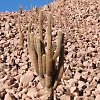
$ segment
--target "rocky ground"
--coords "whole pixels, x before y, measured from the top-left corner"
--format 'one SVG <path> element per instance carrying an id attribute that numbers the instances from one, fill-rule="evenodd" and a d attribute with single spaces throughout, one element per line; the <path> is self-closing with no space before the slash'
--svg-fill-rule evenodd
<path id="1" fill-rule="evenodd" d="M 52 11 L 53 12 L 52 27 L 52 33 L 55 42 L 55 40 L 57 33 L 57 31 L 60 27 L 64 33 L 65 37 L 65 56 L 64 69 L 64 73 L 60 82 L 57 88 L 54 92 L 54 100 L 100 100 L 100 0 L 56 0 L 47 7 L 47 6 L 42 7 L 41 9 L 43 9 L 46 15 L 48 11 Z M 26 30 L 28 17 L 29 16 L 31 15 L 31 11 L 23 11 L 22 15 L 21 16 L 22 20 L 21 25 L 22 31 L 24 34 L 25 39 L 24 42 L 24 48 L 22 49 L 19 48 L 19 44 L 18 29 L 17 30 L 18 24 L 18 20 L 19 12 L 0 12 L 0 100 L 43 100 L 43 95 L 44 91 L 42 86 L 39 81 L 39 79 L 37 75 L 33 73 L 29 57 L 27 50 Z M 38 23 L 37 23 L 33 21 L 32 31 L 38 32 Z M 61 26 L 59 26 L 59 13 L 61 17 Z M 44 32 L 45 34 L 46 21 L 46 19 L 43 26 L 44 28 Z M 35 15 L 35 11 L 33 9 L 33 15 Z M 27 13 L 27 18 L 25 17 L 26 15 Z"/>

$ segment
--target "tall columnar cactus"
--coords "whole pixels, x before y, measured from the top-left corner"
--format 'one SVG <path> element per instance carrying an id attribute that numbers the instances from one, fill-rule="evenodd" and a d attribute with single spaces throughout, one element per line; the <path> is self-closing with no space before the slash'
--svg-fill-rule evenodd
<path id="1" fill-rule="evenodd" d="M 31 27 L 30 23 L 28 28 L 28 30 L 30 34 L 28 35 L 30 35 L 28 39 L 30 39 L 30 42 L 28 42 L 29 47 L 30 49 L 29 50 L 30 54 L 29 52 L 31 58 L 32 64 L 34 67 L 34 68 L 39 76 L 41 84 L 42 84 L 45 89 L 46 93 L 45 95 L 45 99 L 43 100 L 53 100 L 53 90 L 56 89 L 57 85 L 61 78 L 63 73 L 64 54 L 64 35 L 61 30 L 58 33 L 57 47 L 55 53 L 53 50 L 52 41 L 51 26 L 52 14 L 50 13 L 48 13 L 47 20 L 48 21 L 47 26 L 46 39 L 47 37 L 47 47 L 44 47 L 43 37 L 42 28 L 42 23 L 43 19 L 42 21 L 43 12 L 41 11 L 39 15 L 39 33 L 35 39 L 34 38 L 34 34 L 30 32 Z M 56 64 L 57 59 L 59 56 L 58 64 Z"/>
<path id="2" fill-rule="evenodd" d="M 32 21 L 30 21 L 28 25 L 28 27 L 27 38 L 28 50 L 30 54 L 30 37 L 31 29 Z"/>
<path id="3" fill-rule="evenodd" d="M 22 6 L 20 4 L 19 9 L 19 14 L 22 14 Z"/>
<path id="4" fill-rule="evenodd" d="M 28 8 L 26 6 L 25 17 L 25 22 L 27 25 L 28 21 Z"/>
<path id="5" fill-rule="evenodd" d="M 18 26 L 19 38 L 19 42 L 20 48 L 23 48 L 24 42 L 24 36 L 21 30 L 21 25 L 20 16 L 18 19 Z"/>

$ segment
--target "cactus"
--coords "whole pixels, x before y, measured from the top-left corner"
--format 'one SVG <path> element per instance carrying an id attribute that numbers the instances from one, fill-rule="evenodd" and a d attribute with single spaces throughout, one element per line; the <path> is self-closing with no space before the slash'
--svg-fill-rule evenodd
<path id="1" fill-rule="evenodd" d="M 19 13 L 21 16 L 22 12 L 22 6 L 20 4 L 19 9 Z"/>
<path id="2" fill-rule="evenodd" d="M 31 28 L 32 22 L 31 19 L 28 25 L 28 27 L 27 38 L 28 50 L 30 54 L 30 38 Z"/>
<path id="3" fill-rule="evenodd" d="M 26 5 L 25 17 L 25 21 L 26 25 L 28 22 L 27 18 L 28 20 L 28 12 L 27 14 L 28 10 L 27 6 Z"/>
<path id="4" fill-rule="evenodd" d="M 47 28 L 47 52 L 46 52 L 46 58 L 47 60 L 46 60 L 46 75 L 48 76 L 46 77 L 47 78 L 46 81 L 47 83 L 46 83 L 46 86 L 48 88 L 51 87 L 52 83 L 49 83 L 52 82 L 52 68 L 53 66 L 52 66 L 52 56 L 54 56 L 52 55 L 52 36 L 51 36 L 51 14 L 49 12 L 47 21 L 48 20 L 48 28 Z M 49 81 L 51 81 L 49 82 Z"/>
<path id="5" fill-rule="evenodd" d="M 43 12 L 41 11 L 40 10 L 39 19 L 39 33 L 35 39 L 34 40 L 34 35 L 35 34 L 31 33 L 31 24 L 29 24 L 28 31 L 28 35 L 27 33 L 28 37 L 27 39 L 28 43 L 28 48 L 32 64 L 34 67 L 34 68 L 39 76 L 41 84 L 42 84 L 45 90 L 45 100 L 53 100 L 53 90 L 56 89 L 57 85 L 61 78 L 63 73 L 64 54 L 64 35 L 61 30 L 60 32 L 59 30 L 58 34 L 57 47 L 57 48 L 55 52 L 53 51 L 52 42 L 51 25 L 52 14 L 51 11 L 48 15 L 47 20 L 48 21 L 47 26 L 47 30 L 46 34 L 47 38 L 47 47 L 46 47 L 47 49 L 45 50 L 43 39 L 42 27 L 42 23 L 43 19 L 42 21 Z M 58 56 L 59 58 L 58 65 L 56 64 L 56 60 Z"/>
<path id="6" fill-rule="evenodd" d="M 60 81 L 61 78 L 63 74 L 64 70 L 64 35 L 60 30 L 58 33 L 58 40 L 57 45 L 58 43 L 56 51 L 53 57 L 53 60 L 55 60 L 58 55 L 59 57 L 58 71 L 57 69 L 55 73 L 57 73 L 55 76 L 55 82 L 53 88 L 54 89 L 56 89 L 57 86 L 59 81 Z"/>
<path id="7" fill-rule="evenodd" d="M 22 32 L 21 31 L 21 27 L 20 16 L 18 19 L 18 26 L 19 38 L 19 42 L 20 48 L 23 48 L 24 42 L 24 36 Z"/>
<path id="8" fill-rule="evenodd" d="M 40 11 L 39 16 L 39 34 L 38 34 L 40 38 L 42 47 L 42 52 L 44 55 L 45 51 L 43 48 L 44 48 L 43 35 L 42 28 L 43 30 L 43 24 L 42 26 L 43 22 L 42 24 L 43 20 L 43 11 Z"/>

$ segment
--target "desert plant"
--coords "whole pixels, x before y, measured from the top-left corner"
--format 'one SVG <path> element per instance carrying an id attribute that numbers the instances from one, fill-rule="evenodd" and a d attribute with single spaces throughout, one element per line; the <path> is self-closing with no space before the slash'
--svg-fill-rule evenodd
<path id="1" fill-rule="evenodd" d="M 53 100 L 53 90 L 55 90 L 61 78 L 63 73 L 64 53 L 64 35 L 60 29 L 58 32 L 58 34 L 57 47 L 54 53 L 54 50 L 53 52 L 52 42 L 51 25 L 52 15 L 51 11 L 49 14 L 48 12 L 47 21 L 48 21 L 47 26 L 46 37 L 47 41 L 45 42 L 47 42 L 47 46 L 45 48 L 43 38 L 42 25 L 42 21 L 43 13 L 44 12 L 40 11 L 39 18 L 39 34 L 34 39 L 34 35 L 35 34 L 31 33 L 30 28 L 31 30 L 31 25 L 30 23 L 29 25 L 28 34 L 28 38 L 27 38 L 29 42 L 28 43 L 29 52 L 32 64 L 33 65 L 36 72 L 39 76 L 41 84 L 42 84 L 44 88 L 46 93 L 45 94 L 45 100 Z M 56 63 L 57 61 L 58 63 L 58 64 Z M 58 57 L 58 62 L 57 60 Z M 30 22 L 31 23 L 31 19 Z"/>
<path id="2" fill-rule="evenodd" d="M 22 14 L 22 6 L 20 4 L 19 9 L 19 14 Z"/>
<path id="3" fill-rule="evenodd" d="M 28 21 L 28 8 L 26 6 L 25 17 L 25 22 L 27 25 Z"/>
<path id="4" fill-rule="evenodd" d="M 21 30 L 21 25 L 20 16 L 18 19 L 18 26 L 19 38 L 19 42 L 20 48 L 23 48 L 24 42 L 24 36 Z"/>

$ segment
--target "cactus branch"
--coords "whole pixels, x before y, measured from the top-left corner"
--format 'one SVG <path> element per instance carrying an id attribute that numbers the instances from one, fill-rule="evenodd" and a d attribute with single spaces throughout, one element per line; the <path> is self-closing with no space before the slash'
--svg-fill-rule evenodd
<path id="1" fill-rule="evenodd" d="M 43 74 L 42 61 L 42 51 L 41 42 L 40 38 L 37 38 L 36 43 L 37 47 L 36 45 L 37 48 L 38 60 L 39 73 L 39 75 L 42 79 L 43 78 Z"/>
<path id="2" fill-rule="evenodd" d="M 43 11 L 40 11 L 39 16 L 39 35 L 41 42 L 42 47 L 42 51 L 43 55 L 45 52 L 43 40 L 43 31 L 42 33 L 43 25 L 43 21 L 42 23 L 43 19 Z"/>
<path id="3" fill-rule="evenodd" d="M 42 19 L 43 15 L 43 13 L 44 12 L 40 11 L 39 16 L 39 36 L 41 41 L 43 41 L 43 37 L 42 33 L 43 35 L 42 30 L 42 25 L 43 27 L 42 22 L 43 17 Z"/>
<path id="4" fill-rule="evenodd" d="M 58 31 L 58 36 L 57 47 L 55 52 L 53 56 L 53 60 L 55 61 L 55 59 L 59 56 L 61 49 L 62 43 L 63 33 L 60 31 Z"/>
<path id="5" fill-rule="evenodd" d="M 46 55 L 44 53 L 42 56 L 42 60 L 43 72 L 44 77 L 46 73 Z"/>
<path id="6" fill-rule="evenodd" d="M 59 59 L 58 70 L 57 71 L 58 73 L 55 79 L 55 83 L 54 84 L 53 89 L 56 89 L 57 86 L 59 81 L 60 81 L 64 71 L 64 34 L 62 34 L 62 42 L 60 43 L 62 43 L 60 52 Z"/>
<path id="7" fill-rule="evenodd" d="M 20 16 L 22 13 L 22 6 L 20 4 L 19 9 Z"/>
<path id="8" fill-rule="evenodd" d="M 19 36 L 19 40 L 20 48 L 22 48 L 24 44 L 24 36 L 22 32 L 21 31 L 21 25 L 20 18 L 18 18 L 18 28 Z"/>
<path id="9" fill-rule="evenodd" d="M 37 59 L 37 55 L 34 45 L 34 34 L 32 32 L 30 35 L 30 56 L 33 68 L 34 72 L 35 70 L 37 74 L 39 74 L 38 61 L 37 62 L 38 57 Z"/>
<path id="10" fill-rule="evenodd" d="M 28 50 L 30 54 L 30 38 L 31 28 L 32 22 L 31 19 L 28 25 L 28 29 L 27 36 L 27 40 Z"/>
<path id="11" fill-rule="evenodd" d="M 47 74 L 46 79 L 46 88 L 50 88 L 52 84 L 52 66 L 53 68 L 52 63 L 52 42 L 51 29 L 51 13 L 49 13 L 48 16 L 47 21 L 48 19 L 48 23 L 47 34 L 47 46 L 46 59 L 46 76 Z"/>

